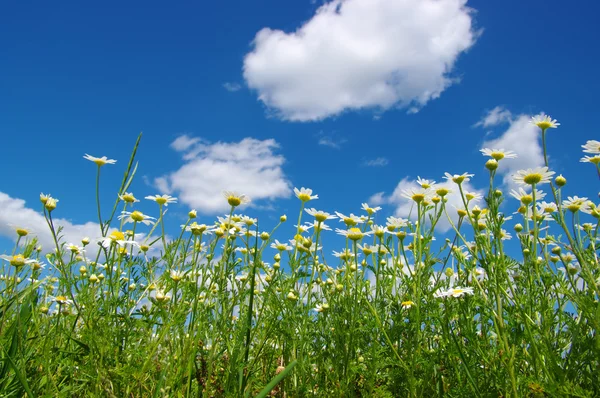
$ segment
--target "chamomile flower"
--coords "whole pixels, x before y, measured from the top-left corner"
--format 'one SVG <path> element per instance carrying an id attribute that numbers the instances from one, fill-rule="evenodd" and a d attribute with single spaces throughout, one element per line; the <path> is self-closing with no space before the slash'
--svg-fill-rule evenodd
<path id="1" fill-rule="evenodd" d="M 362 203 L 361 208 L 366 211 L 368 215 L 372 215 L 381 210 L 381 207 L 377 206 L 378 207 L 371 207 L 366 203 Z"/>
<path id="2" fill-rule="evenodd" d="M 510 159 L 518 157 L 516 156 L 518 155 L 514 152 L 509 150 L 501 149 L 495 149 L 485 148 L 480 150 L 480 151 L 484 156 L 488 156 L 497 161 L 499 161 L 503 159 Z"/>
<path id="3" fill-rule="evenodd" d="M 126 192 L 121 195 L 119 195 L 119 198 L 123 201 L 127 203 L 135 203 L 140 201 L 134 197 L 133 193 Z"/>
<path id="4" fill-rule="evenodd" d="M 583 197 L 583 198 L 576 196 L 570 197 L 569 195 L 568 200 L 563 200 L 562 205 L 565 208 L 574 213 L 578 212 L 588 201 L 589 203 L 588 198 Z"/>
<path id="5" fill-rule="evenodd" d="M 251 202 L 251 200 L 247 195 L 238 193 L 233 191 L 224 191 L 223 194 L 227 201 L 230 206 L 235 207 L 239 206 L 243 204 L 247 204 Z"/>
<path id="6" fill-rule="evenodd" d="M 276 238 L 273 243 L 271 243 L 270 247 L 274 249 L 278 250 L 281 252 L 286 251 L 290 251 L 294 248 L 293 247 L 285 243 L 281 243 Z"/>
<path id="7" fill-rule="evenodd" d="M 445 178 L 449 181 L 451 181 L 459 185 L 463 183 L 463 182 L 467 182 L 471 180 L 469 179 L 475 175 L 473 174 L 466 173 L 460 174 L 451 174 L 446 172 L 444 178 Z"/>
<path id="8" fill-rule="evenodd" d="M 549 116 L 542 113 L 540 114 L 535 116 L 531 118 L 531 123 L 537 126 L 544 131 L 548 129 L 549 128 L 555 128 L 559 126 L 561 124 L 556 121 L 558 120 L 553 119 Z"/>
<path id="9" fill-rule="evenodd" d="M 32 231 L 31 229 L 13 225 L 8 225 L 11 227 L 15 230 L 16 234 L 20 237 L 24 237 L 33 232 Z"/>
<path id="10" fill-rule="evenodd" d="M 171 270 L 170 273 L 170 278 L 175 282 L 179 282 L 184 279 L 185 275 L 185 274 L 183 271 L 179 270 Z"/>
<path id="11" fill-rule="evenodd" d="M 406 227 L 408 224 L 408 220 L 398 217 L 391 216 L 387 218 L 386 226 L 389 231 L 394 231 L 401 228 Z"/>
<path id="12" fill-rule="evenodd" d="M 343 249 L 345 250 L 339 251 L 341 252 L 333 251 L 333 256 L 339 258 L 344 261 L 347 261 L 352 259 L 356 256 L 355 255 L 352 251 L 348 249 Z"/>
<path id="13" fill-rule="evenodd" d="M 539 203 L 538 204 L 538 208 L 540 212 L 547 213 L 552 213 L 557 211 L 557 205 L 553 202 L 547 202 L 543 201 Z"/>
<path id="14" fill-rule="evenodd" d="M 0 258 L 8 262 L 12 266 L 16 268 L 20 268 L 25 265 L 28 264 L 35 263 L 37 260 L 26 258 L 21 254 L 19 254 L 12 256 L 4 255 L 0 255 Z"/>
<path id="15" fill-rule="evenodd" d="M 63 305 L 72 305 L 73 303 L 73 301 L 65 296 L 63 295 L 53 297 L 53 296 L 48 297 L 51 302 L 54 302 L 62 306 Z"/>
<path id="16" fill-rule="evenodd" d="M 350 227 L 355 226 L 358 224 L 364 223 L 365 219 L 362 217 L 357 216 L 351 213 L 349 216 L 347 216 L 337 211 L 335 212 L 340 221 L 345 223 L 346 225 Z"/>
<path id="17" fill-rule="evenodd" d="M 303 202 L 309 202 L 307 201 L 318 199 L 318 195 L 312 195 L 313 192 L 312 189 L 301 187 L 303 188 L 299 189 L 295 187 L 294 192 L 298 199 L 299 199 Z"/>
<path id="18" fill-rule="evenodd" d="M 429 190 L 421 187 L 422 188 L 412 188 L 405 190 L 402 191 L 402 196 L 407 199 L 412 200 L 418 204 L 422 202 L 427 200 L 431 196 Z"/>
<path id="19" fill-rule="evenodd" d="M 473 295 L 474 293 L 473 288 L 469 287 L 454 287 L 444 291 L 439 291 L 434 294 L 434 297 L 442 298 L 449 297 L 460 297 L 466 294 Z"/>
<path id="20" fill-rule="evenodd" d="M 86 154 L 84 157 L 84 159 L 94 162 L 99 167 L 103 166 L 106 164 L 115 164 L 117 161 L 113 159 L 109 159 L 105 156 L 104 156 L 100 158 L 96 157 Z"/>
<path id="21" fill-rule="evenodd" d="M 332 230 L 327 224 L 323 222 L 319 222 L 315 220 L 313 223 L 305 223 L 305 225 L 309 228 L 314 228 L 314 231 L 330 231 Z"/>
<path id="22" fill-rule="evenodd" d="M 169 203 L 175 203 L 177 202 L 177 198 L 164 194 L 166 195 L 153 195 L 147 196 L 144 198 L 150 200 L 154 201 L 160 205 L 163 205 L 168 206 Z"/>
<path id="23" fill-rule="evenodd" d="M 600 164 L 600 154 L 596 154 L 593 156 L 589 156 L 587 155 L 580 159 L 580 162 L 586 163 L 584 162 L 591 163 L 596 165 Z"/>
<path id="24" fill-rule="evenodd" d="M 582 145 L 583 151 L 585 153 L 596 154 L 600 154 L 600 142 L 595 140 L 588 140 L 585 145 Z"/>
<path id="25" fill-rule="evenodd" d="M 374 232 L 370 231 L 368 232 L 364 232 L 359 228 L 353 227 L 346 230 L 338 229 L 336 229 L 336 232 L 340 235 L 344 236 L 349 239 L 355 241 L 359 240 L 366 236 L 370 235 Z"/>
<path id="26" fill-rule="evenodd" d="M 329 305 L 327 303 L 323 303 L 321 304 L 316 304 L 315 309 L 316 312 L 324 312 L 328 310 L 329 309 Z"/>
<path id="27" fill-rule="evenodd" d="M 526 191 L 521 187 L 516 190 L 511 190 L 510 195 L 522 203 L 526 205 L 533 203 L 533 196 L 531 192 Z M 544 199 L 546 195 L 544 192 L 536 189 L 535 194 L 536 201 L 539 200 Z"/>
<path id="28" fill-rule="evenodd" d="M 324 211 L 320 211 L 315 209 L 316 208 L 309 208 L 304 210 L 310 215 L 314 217 L 317 222 L 324 222 L 324 221 L 337 218 L 337 216 L 331 214 Z"/>
<path id="29" fill-rule="evenodd" d="M 123 211 L 122 214 L 117 218 L 120 220 L 124 220 L 125 223 L 142 223 L 146 225 L 153 225 L 155 218 L 146 215 L 141 212 L 136 210 L 132 212 L 127 211 Z"/>
<path id="30" fill-rule="evenodd" d="M 549 171 L 548 167 L 543 167 L 531 168 L 523 170 L 518 170 L 514 176 L 513 174 L 513 181 L 521 185 L 537 185 L 551 182 L 551 179 L 555 172 Z"/>
<path id="31" fill-rule="evenodd" d="M 405 309 L 409 309 L 415 304 L 414 302 L 410 300 L 406 300 L 401 302 L 401 307 Z"/>

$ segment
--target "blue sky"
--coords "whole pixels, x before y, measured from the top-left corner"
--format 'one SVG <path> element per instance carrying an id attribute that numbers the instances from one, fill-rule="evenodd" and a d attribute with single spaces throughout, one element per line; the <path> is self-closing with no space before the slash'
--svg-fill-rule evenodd
<path id="1" fill-rule="evenodd" d="M 215 198 L 223 187 L 248 193 L 254 200 L 247 213 L 271 222 L 284 213 L 295 220 L 299 204 L 290 191 L 295 186 L 311 187 L 320 198 L 313 206 L 327 211 L 360 212 L 360 204 L 376 195 L 383 208 L 382 215 L 403 214 L 403 203 L 393 190 L 410 186 L 418 176 L 441 181 L 444 172 L 474 172 L 473 189 L 486 189 L 487 175 L 479 149 L 496 139 L 522 155 L 506 175 L 519 168 L 539 165 L 539 138 L 522 119 L 545 111 L 562 124 L 549 134 L 552 169 L 569 178 L 569 193 L 596 198 L 596 181 L 592 165 L 579 163 L 582 143 L 597 137 L 598 51 L 598 2 L 530 1 L 484 1 L 350 0 L 337 4 L 300 1 L 264 1 L 226 2 L 76 2 L 4 2 L 0 7 L 0 132 L 4 148 L 0 161 L 3 182 L 0 188 L 0 247 L 7 247 L 14 234 L 8 224 L 34 222 L 41 191 L 61 199 L 56 215 L 71 224 L 72 238 L 91 230 L 84 223 L 95 221 L 94 188 L 95 166 L 81 157 L 86 153 L 118 159 L 117 165 L 103 168 L 103 198 L 108 209 L 138 133 L 143 130 L 138 177 L 131 190 L 139 197 L 167 191 L 181 200 L 170 211 L 172 227 L 182 222 L 189 208 L 197 207 L 206 223 L 222 212 Z M 487 126 L 473 126 L 496 107 L 498 118 Z M 155 215 L 155 209 L 150 202 L 140 204 L 140 209 Z"/>

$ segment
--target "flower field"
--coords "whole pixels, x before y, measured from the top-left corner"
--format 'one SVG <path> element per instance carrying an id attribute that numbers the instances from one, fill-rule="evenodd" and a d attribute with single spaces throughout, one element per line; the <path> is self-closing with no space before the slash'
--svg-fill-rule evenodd
<path id="1" fill-rule="evenodd" d="M 114 160 L 86 155 L 84 159 L 97 165 L 96 183 L 98 202 L 89 210 L 98 216 L 98 236 L 67 243 L 54 219 L 63 212 L 59 199 L 42 193 L 40 207 L 56 246 L 40 247 L 33 232 L 16 225 L 14 249 L 0 257 L 0 396 L 132 397 L 600 397 L 600 269 L 597 250 L 599 209 L 593 200 L 576 196 L 578 190 L 549 168 L 546 144 L 560 123 L 543 114 L 530 121 L 539 128 L 546 166 L 517 171 L 511 179 L 519 188 L 507 190 L 495 173 L 500 163 L 513 161 L 515 153 L 501 149 L 482 148 L 483 161 L 477 179 L 490 182 L 485 196 L 465 190 L 464 183 L 476 178 L 472 173 L 445 174 L 443 183 L 419 178 L 419 187 L 402 192 L 405 200 L 412 205 L 410 218 L 379 217 L 380 208 L 362 204 L 353 215 L 319 208 L 318 194 L 307 188 L 295 189 L 299 213 L 281 217 L 276 227 L 265 231 L 246 205 L 252 200 L 242 193 L 224 192 L 222 200 L 229 204 L 230 212 L 213 220 L 190 209 L 187 219 L 178 231 L 166 230 L 167 209 L 178 206 L 177 198 L 168 195 L 136 196 L 129 189 L 137 171 L 137 141 L 113 203 L 100 203 L 101 169 L 122 166 Z M 582 162 L 590 164 L 590 183 L 600 175 L 600 141 L 589 141 L 582 146 Z M 140 200 L 156 202 L 155 212 L 148 216 L 135 207 Z M 277 229 L 284 223 L 295 223 L 293 237 Z M 332 237 L 344 242 L 343 247 L 327 246 Z M 442 222 L 452 226 L 447 234 L 436 228 Z M 447 204 L 450 195 L 461 199 L 456 207 Z"/>

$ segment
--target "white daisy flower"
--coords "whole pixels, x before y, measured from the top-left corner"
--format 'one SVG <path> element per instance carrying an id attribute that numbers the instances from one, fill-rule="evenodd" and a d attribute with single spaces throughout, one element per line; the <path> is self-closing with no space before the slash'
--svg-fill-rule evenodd
<path id="1" fill-rule="evenodd" d="M 164 194 L 166 195 L 155 195 L 147 196 L 144 198 L 150 200 L 154 201 L 160 205 L 163 205 L 168 206 L 169 203 L 175 203 L 177 202 L 177 198 Z"/>
<path id="2" fill-rule="evenodd" d="M 580 159 L 580 162 L 586 163 L 584 162 L 591 163 L 596 165 L 600 164 L 600 154 L 595 154 L 597 155 L 591 156 L 587 155 Z"/>
<path id="3" fill-rule="evenodd" d="M 459 185 L 463 183 L 463 182 L 467 182 L 471 180 L 469 179 L 475 175 L 473 174 L 465 173 L 458 175 L 460 174 L 451 174 L 447 172 L 446 171 L 444 179 L 445 178 L 449 181 L 451 181 Z"/>
<path id="4" fill-rule="evenodd" d="M 98 165 L 100 167 L 106 164 L 115 164 L 117 161 L 113 159 L 109 159 L 105 156 L 99 158 L 86 154 L 85 153 L 84 159 L 91 161 Z"/>
<path id="5" fill-rule="evenodd" d="M 513 174 L 513 180 L 517 183 L 521 185 L 537 185 L 545 183 L 550 183 L 551 179 L 555 172 L 549 171 L 548 167 L 543 167 L 531 168 L 523 170 L 518 170 L 514 176 Z"/>
<path id="6" fill-rule="evenodd" d="M 555 128 L 561 124 L 556 121 L 558 120 L 553 119 L 549 116 L 544 114 L 544 113 L 539 114 L 539 115 L 532 117 L 531 122 L 533 124 L 537 126 L 544 131 L 549 128 Z"/>
<path id="7" fill-rule="evenodd" d="M 366 203 L 362 203 L 361 208 L 366 211 L 369 215 L 372 215 L 381 210 L 381 207 L 377 206 L 378 207 L 371 207 Z"/>
<path id="8" fill-rule="evenodd" d="M 317 210 L 314 208 L 309 208 L 304 210 L 310 215 L 314 217 L 316 221 L 321 222 L 323 222 L 330 219 L 335 219 L 338 217 L 336 216 L 324 211 Z"/>
<path id="9" fill-rule="evenodd" d="M 233 191 L 225 191 L 224 190 L 223 195 L 227 200 L 229 205 L 233 207 L 236 207 L 243 204 L 247 204 L 251 202 L 251 200 L 247 195 L 238 193 Z"/>
<path id="10" fill-rule="evenodd" d="M 146 215 L 141 212 L 136 210 L 132 212 L 127 211 L 123 211 L 118 218 L 120 220 L 125 220 L 124 223 L 134 223 L 138 222 L 147 225 L 153 225 L 155 218 Z"/>
<path id="11" fill-rule="evenodd" d="M 299 189 L 295 187 L 294 192 L 298 199 L 299 199 L 303 202 L 306 202 L 311 200 L 318 199 L 318 195 L 312 195 L 313 192 L 312 189 L 302 187 L 299 191 Z"/>
<path id="12" fill-rule="evenodd" d="M 501 149 L 496 149 L 484 148 L 479 151 L 485 156 L 488 156 L 497 161 L 504 159 L 509 159 L 516 158 L 517 154 L 514 152 L 509 150 Z"/>
<path id="13" fill-rule="evenodd" d="M 599 154 L 600 154 L 600 142 L 595 140 L 588 140 L 585 145 L 582 145 L 583 151 L 584 153 Z"/>

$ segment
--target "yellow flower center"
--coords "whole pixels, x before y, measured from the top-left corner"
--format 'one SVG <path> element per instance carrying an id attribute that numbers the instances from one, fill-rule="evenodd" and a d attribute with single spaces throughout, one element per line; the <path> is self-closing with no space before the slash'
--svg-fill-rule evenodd
<path id="1" fill-rule="evenodd" d="M 122 200 L 128 203 L 134 203 L 136 199 L 135 198 L 133 195 L 134 194 L 125 193 L 127 194 L 122 195 Z"/>
<path id="2" fill-rule="evenodd" d="M 302 202 L 306 202 L 311 200 L 311 198 L 309 194 L 303 193 L 301 193 L 297 195 L 299 200 L 300 199 Z"/>
<path id="3" fill-rule="evenodd" d="M 497 152 L 495 151 L 491 153 L 490 156 L 497 161 L 502 160 L 505 156 L 506 155 L 502 152 Z"/>
<path id="4" fill-rule="evenodd" d="M 425 194 L 419 193 L 417 193 L 412 195 L 412 199 L 417 203 L 418 203 L 422 202 L 425 198 Z"/>
<path id="5" fill-rule="evenodd" d="M 55 297 L 55 301 L 59 304 L 66 304 L 67 302 L 67 297 L 62 295 Z"/>
<path id="6" fill-rule="evenodd" d="M 357 224 L 355 220 L 353 218 L 347 217 L 343 219 L 343 222 L 348 226 L 355 226 Z"/>
<path id="7" fill-rule="evenodd" d="M 139 211 L 133 211 L 130 216 L 136 222 L 140 222 L 144 220 L 145 218 L 144 214 Z"/>
<path id="8" fill-rule="evenodd" d="M 567 206 L 567 209 L 574 213 L 580 210 L 581 206 L 582 205 L 578 203 L 574 203 Z"/>
<path id="9" fill-rule="evenodd" d="M 442 197 L 446 196 L 449 192 L 449 190 L 445 188 L 440 188 L 436 190 L 436 194 Z"/>
<path id="10" fill-rule="evenodd" d="M 13 256 L 11 260 L 10 261 L 10 265 L 15 266 L 13 267 L 19 268 L 25 265 L 26 261 L 23 255 L 19 254 L 14 256 Z"/>
<path id="11" fill-rule="evenodd" d="M 541 174 L 537 173 L 533 173 L 525 175 L 523 179 L 525 183 L 531 185 L 539 183 L 542 179 L 543 177 Z"/>
<path id="12" fill-rule="evenodd" d="M 119 231 L 114 231 L 109 235 L 110 239 L 114 241 L 121 240 L 125 240 L 125 237 L 123 233 Z"/>
<path id="13" fill-rule="evenodd" d="M 536 124 L 540 129 L 545 130 L 553 126 L 553 125 L 551 122 L 547 121 L 540 121 L 536 123 Z"/>
<path id="14" fill-rule="evenodd" d="M 102 166 L 106 164 L 106 160 L 105 160 L 101 158 L 96 158 L 92 161 L 99 166 Z"/>
<path id="15" fill-rule="evenodd" d="M 361 239 L 364 235 L 362 231 L 358 228 L 350 228 L 347 235 L 348 238 L 355 241 Z"/>
<path id="16" fill-rule="evenodd" d="M 531 204 L 533 202 L 533 198 L 532 195 L 523 195 L 521 198 L 521 202 L 525 205 Z"/>
<path id="17" fill-rule="evenodd" d="M 163 197 L 157 197 L 155 200 L 158 204 L 163 205 L 167 203 L 167 199 Z"/>
<path id="18" fill-rule="evenodd" d="M 401 306 L 407 308 L 409 308 L 414 305 L 414 302 L 409 300 L 407 301 L 405 301 L 401 302 Z"/>
<path id="19" fill-rule="evenodd" d="M 17 228 L 16 231 L 17 235 L 21 237 L 27 236 L 29 231 L 25 229 L 21 228 Z"/>
<path id="20" fill-rule="evenodd" d="M 229 205 L 233 207 L 236 207 L 240 205 L 241 203 L 241 198 L 236 196 L 230 195 L 232 196 L 228 196 L 227 200 Z"/>
<path id="21" fill-rule="evenodd" d="M 321 213 L 316 213 L 315 216 L 315 220 L 318 222 L 323 222 L 327 220 L 327 216 L 325 214 Z"/>

